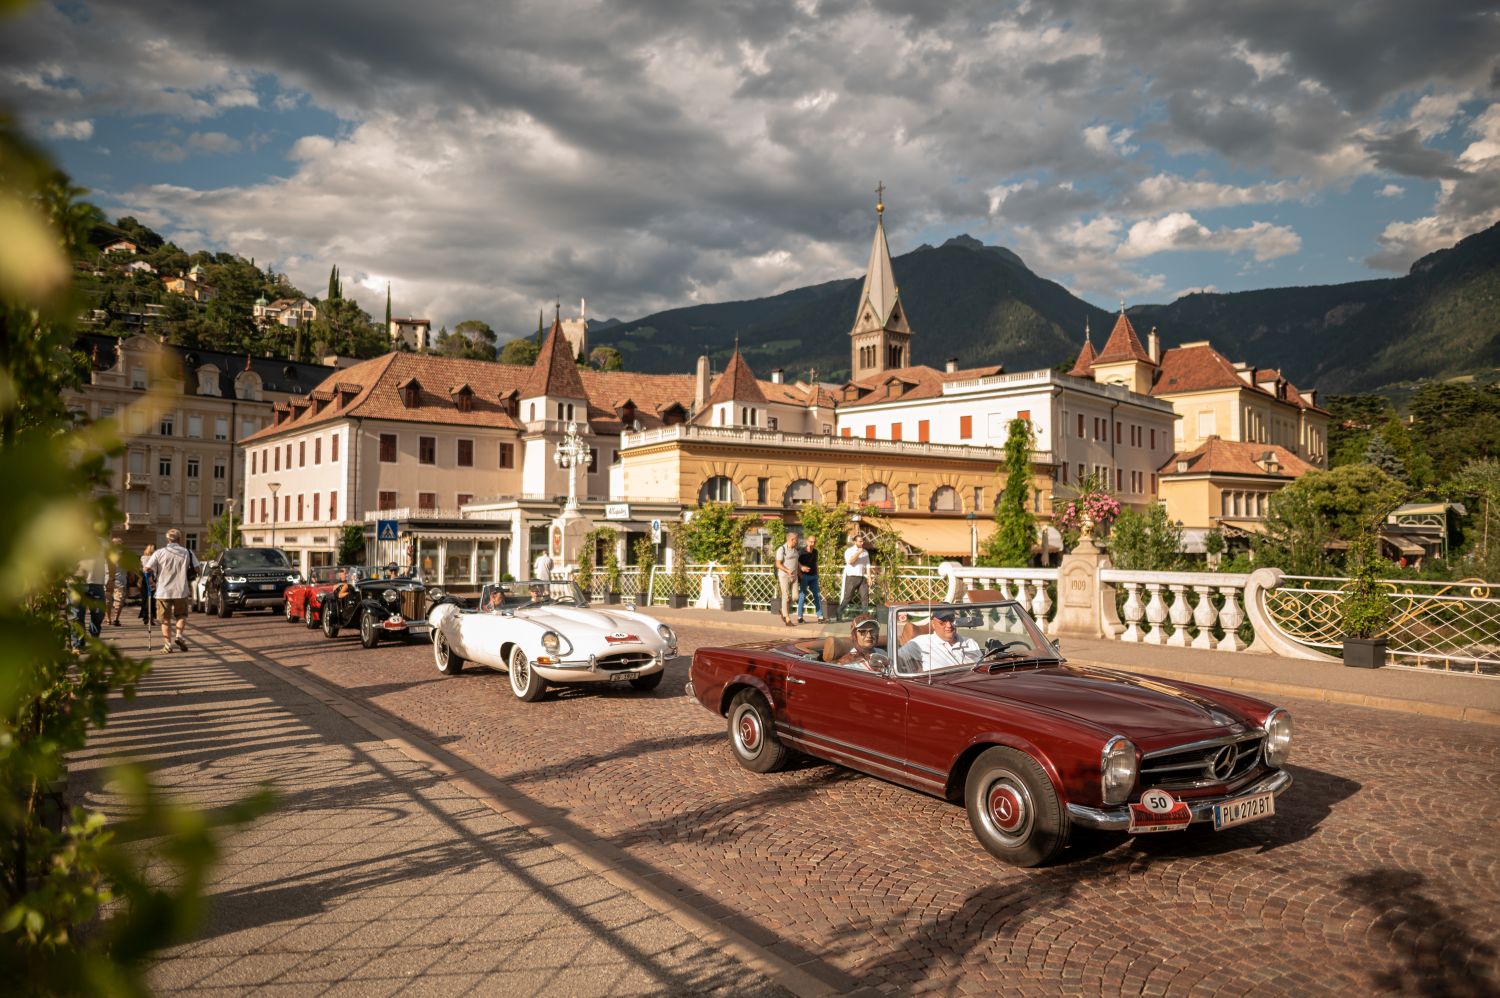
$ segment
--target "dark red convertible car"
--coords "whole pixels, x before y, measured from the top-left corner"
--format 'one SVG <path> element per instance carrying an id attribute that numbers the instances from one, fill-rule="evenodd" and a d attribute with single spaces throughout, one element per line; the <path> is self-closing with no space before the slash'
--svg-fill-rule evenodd
<path id="1" fill-rule="evenodd" d="M 1138 833 L 1180 830 L 1197 821 L 1222 829 L 1275 814 L 1275 797 L 1289 787 L 1290 714 L 1263 701 L 1207 687 L 1096 668 L 1069 666 L 1018 603 L 897 605 L 851 624 L 829 625 L 817 636 L 697 650 L 687 692 L 727 720 L 732 753 L 743 767 L 766 773 L 782 767 L 793 749 L 965 805 L 976 837 L 998 859 L 1024 867 L 1046 863 L 1065 849 L 1073 825 Z"/>
<path id="2" fill-rule="evenodd" d="M 284 607 L 285 619 L 290 623 L 301 621 L 309 630 L 318 627 L 320 622 L 318 597 L 332 590 L 339 580 L 339 573 L 344 572 L 347 578 L 351 566 L 319 566 L 311 569 L 310 578 L 303 582 L 287 587 L 284 596 Z"/>

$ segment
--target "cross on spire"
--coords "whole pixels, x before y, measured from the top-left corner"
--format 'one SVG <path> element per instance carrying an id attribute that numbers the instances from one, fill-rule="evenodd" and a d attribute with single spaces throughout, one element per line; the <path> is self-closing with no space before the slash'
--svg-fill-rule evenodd
<path id="1" fill-rule="evenodd" d="M 883 181 L 879 181 L 875 190 L 877 194 L 877 214 L 883 215 L 884 204 L 883 203 L 883 195 L 885 188 Z"/>

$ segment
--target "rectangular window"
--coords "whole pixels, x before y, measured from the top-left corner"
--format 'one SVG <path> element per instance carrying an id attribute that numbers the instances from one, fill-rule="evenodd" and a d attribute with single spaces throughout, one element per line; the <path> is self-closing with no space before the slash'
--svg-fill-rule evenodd
<path id="1" fill-rule="evenodd" d="M 767 420 L 768 429 L 774 431 L 778 430 L 779 426 L 779 422 L 778 417 L 772 416 L 768 416 L 768 422 Z"/>
<path id="2" fill-rule="evenodd" d="M 456 464 L 460 467 L 473 467 L 473 441 L 470 439 L 459 439 L 457 442 L 457 449 Z"/>
<path id="3" fill-rule="evenodd" d="M 174 415 L 169 414 L 161 417 L 159 424 L 158 431 L 159 435 L 169 437 L 174 435 Z"/>
<path id="4" fill-rule="evenodd" d="M 200 472 L 200 460 L 198 456 L 194 455 L 186 458 L 185 463 L 185 477 L 189 479 L 195 479 L 199 478 Z"/>
<path id="5" fill-rule="evenodd" d="M 314 464 L 317 465 L 321 464 L 321 454 L 322 448 L 321 444 L 322 438 L 317 436 L 314 440 Z"/>
<path id="6" fill-rule="evenodd" d="M 339 459 L 340 435 L 336 433 L 330 436 L 330 461 L 337 462 Z"/>
<path id="7" fill-rule="evenodd" d="M 1124 492 L 1123 475 L 1123 470 L 1116 467 L 1116 492 Z"/>
<path id="8" fill-rule="evenodd" d="M 145 368 L 139 367 L 134 367 L 131 373 L 131 388 L 138 390 L 144 390 L 147 386 L 147 377 Z"/>
<path id="9" fill-rule="evenodd" d="M 1078 482 L 1082 483 L 1086 477 L 1086 469 L 1084 463 L 1079 463 L 1077 466 L 1077 478 Z"/>
<path id="10" fill-rule="evenodd" d="M 872 425 L 865 428 L 865 439 L 875 439 L 875 427 Z"/>
<path id="11" fill-rule="evenodd" d="M 223 481 L 226 477 L 227 466 L 222 459 L 216 461 L 213 470 L 213 478 L 217 481 Z"/>
<path id="12" fill-rule="evenodd" d="M 505 469 L 514 467 L 514 462 L 515 452 L 513 443 L 503 442 L 499 444 L 499 467 Z"/>
<path id="13" fill-rule="evenodd" d="M 894 441 L 898 441 L 902 440 L 902 424 L 898 423 L 894 423 L 891 427 L 891 434 L 890 439 Z"/>
<path id="14" fill-rule="evenodd" d="M 331 491 L 330 494 L 328 512 L 329 520 L 337 519 L 337 499 L 338 495 L 337 491 Z"/>
<path id="15" fill-rule="evenodd" d="M 847 481 L 836 481 L 836 502 L 841 504 L 847 501 Z"/>
<path id="16" fill-rule="evenodd" d="M 1061 479 L 1064 484 L 1067 484 L 1069 480 L 1069 466 L 1064 462 L 1060 467 L 1061 475 Z"/>
<path id="17" fill-rule="evenodd" d="M 217 519 L 223 515 L 225 511 L 225 501 L 221 499 L 215 499 L 212 504 L 212 516 Z"/>
<path id="18" fill-rule="evenodd" d="M 251 474 L 253 475 L 258 473 L 258 453 L 252 450 L 251 455 L 252 460 L 251 465 Z"/>
<path id="19" fill-rule="evenodd" d="M 918 425 L 918 441 L 923 443 L 930 442 L 930 420 L 919 420 Z"/>
<path id="20" fill-rule="evenodd" d="M 959 433 L 960 439 L 972 439 L 972 415 L 962 415 L 959 421 Z"/>
<path id="21" fill-rule="evenodd" d="M 383 463 L 393 463 L 397 461 L 397 436 L 393 434 L 383 434 L 379 434 L 379 461 Z"/>
<path id="22" fill-rule="evenodd" d="M 285 459 L 286 467 L 289 471 L 292 467 L 292 443 L 288 442 L 285 446 Z"/>
<path id="23" fill-rule="evenodd" d="M 228 439 L 229 427 L 229 420 L 225 417 L 216 417 L 214 425 L 214 440 L 223 441 Z"/>
<path id="24" fill-rule="evenodd" d="M 1151 490 L 1152 494 L 1156 494 L 1158 489 L 1158 480 L 1157 473 L 1153 472 L 1150 477 L 1151 483 Z"/>
<path id="25" fill-rule="evenodd" d="M 316 521 L 320 519 L 320 509 L 321 493 L 312 493 L 312 520 Z"/>
<path id="26" fill-rule="evenodd" d="M 436 465 L 436 437 L 419 436 L 419 464 Z"/>
<path id="27" fill-rule="evenodd" d="M 288 495 L 284 497 L 283 507 L 283 519 L 287 520 L 291 520 L 292 504 L 292 497 Z"/>
<path id="28" fill-rule="evenodd" d="M 915 509 L 917 504 L 917 486 L 913 484 L 908 486 L 907 495 L 907 507 L 910 509 Z"/>
<path id="29" fill-rule="evenodd" d="M 852 434 L 852 429 L 846 426 L 841 428 L 841 437 L 846 439 L 851 438 Z"/>
<path id="30" fill-rule="evenodd" d="M 172 516 L 173 508 L 173 499 L 172 494 L 163 492 L 158 494 L 158 515 L 169 518 Z"/>
<path id="31" fill-rule="evenodd" d="M 300 523 L 304 518 L 304 494 L 298 493 L 296 500 L 296 504 L 297 514 L 296 518 Z"/>
<path id="32" fill-rule="evenodd" d="M 757 478 L 757 503 L 761 505 L 767 504 L 768 500 L 768 478 Z"/>
<path id="33" fill-rule="evenodd" d="M 200 497 L 197 495 L 190 494 L 185 497 L 184 515 L 184 519 L 190 522 L 198 521 L 201 517 L 201 512 Z"/>
<path id="34" fill-rule="evenodd" d="M 1151 450 L 1155 450 L 1157 445 L 1156 442 L 1156 429 L 1152 428 L 1149 435 L 1150 447 Z"/>
<path id="35" fill-rule="evenodd" d="M 1019 410 L 1016 418 L 1029 423 L 1031 420 L 1031 415 L 1030 410 Z"/>
<path id="36" fill-rule="evenodd" d="M 203 417 L 196 415 L 189 415 L 187 422 L 187 437 L 196 439 L 201 438 L 203 434 Z"/>
<path id="37" fill-rule="evenodd" d="M 281 449 L 277 447 L 273 449 L 274 461 L 274 470 L 279 471 L 281 467 Z"/>
<path id="38" fill-rule="evenodd" d="M 380 491 L 378 494 L 378 501 L 377 508 L 382 511 L 396 509 L 397 497 L 396 491 Z"/>
<path id="39" fill-rule="evenodd" d="M 473 494 L 460 493 L 456 495 L 456 507 L 461 508 L 469 503 L 473 501 Z"/>
<path id="40" fill-rule="evenodd" d="M 189 533 L 185 535 L 185 545 L 188 550 L 196 554 L 198 549 L 198 535 L 195 533 Z"/>
<path id="41" fill-rule="evenodd" d="M 247 418 L 241 421 L 240 438 L 248 437 L 256 431 L 257 427 L 257 421 L 253 419 Z"/>
<path id="42" fill-rule="evenodd" d="M 1080 439 L 1085 438 L 1085 417 L 1083 414 L 1079 414 L 1077 418 L 1077 434 Z"/>
<path id="43" fill-rule="evenodd" d="M 1122 433 L 1123 423 L 1116 421 L 1115 424 L 1115 442 L 1117 445 L 1122 443 Z"/>
<path id="44" fill-rule="evenodd" d="M 267 499 L 261 496 L 260 501 L 259 522 L 264 523 L 267 519 Z"/>
<path id="45" fill-rule="evenodd" d="M 159 457 L 158 468 L 158 474 L 163 477 L 170 477 L 172 474 L 172 459 L 170 455 L 163 455 Z"/>
<path id="46" fill-rule="evenodd" d="M 436 507 L 436 493 L 428 492 L 419 492 L 419 509 L 426 510 L 434 510 Z"/>
<path id="47" fill-rule="evenodd" d="M 973 503 L 972 510 L 977 513 L 983 509 L 983 487 L 975 486 L 973 490 Z"/>
<path id="48" fill-rule="evenodd" d="M 298 456 L 299 458 L 298 467 L 306 467 L 306 441 L 303 440 L 298 442 Z"/>

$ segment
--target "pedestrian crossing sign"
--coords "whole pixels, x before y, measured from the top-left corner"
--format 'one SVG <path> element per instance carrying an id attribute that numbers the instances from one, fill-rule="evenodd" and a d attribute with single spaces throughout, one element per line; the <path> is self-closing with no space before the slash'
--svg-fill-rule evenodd
<path id="1" fill-rule="evenodd" d="M 398 541 L 397 520 L 377 520 L 377 541 Z"/>

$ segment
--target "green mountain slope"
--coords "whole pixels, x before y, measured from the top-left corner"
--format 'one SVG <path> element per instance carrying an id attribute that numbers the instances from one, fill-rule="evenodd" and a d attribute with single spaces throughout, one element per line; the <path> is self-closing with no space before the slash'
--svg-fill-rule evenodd
<path id="1" fill-rule="evenodd" d="M 1500 229 L 1500 224 L 1417 262 L 1407 276 L 1334 285 L 1190 295 L 1166 305 L 1142 305 L 1128 310 L 1142 336 L 1155 325 L 1167 346 L 1206 338 L 1232 359 L 1281 368 L 1296 383 L 1326 391 L 1376 390 L 1415 379 L 1471 374 L 1500 366 Z M 955 356 L 963 367 L 1002 362 L 1011 372 L 1053 366 L 1077 354 L 1085 318 L 1093 325 L 1096 346 L 1108 332 L 1113 317 L 1029 270 L 1013 252 L 962 235 L 936 248 L 925 246 L 892 260 L 913 333 L 914 361 L 938 366 Z M 814 368 L 821 379 L 836 380 L 848 374 L 848 334 L 862 281 L 853 278 L 795 290 L 769 298 L 670 310 L 600 331 L 594 342 L 620 348 L 628 369 L 653 372 L 688 370 L 704 351 L 721 367 L 737 338 L 753 367 L 763 375 L 780 366 L 792 377 L 805 377 Z"/>

